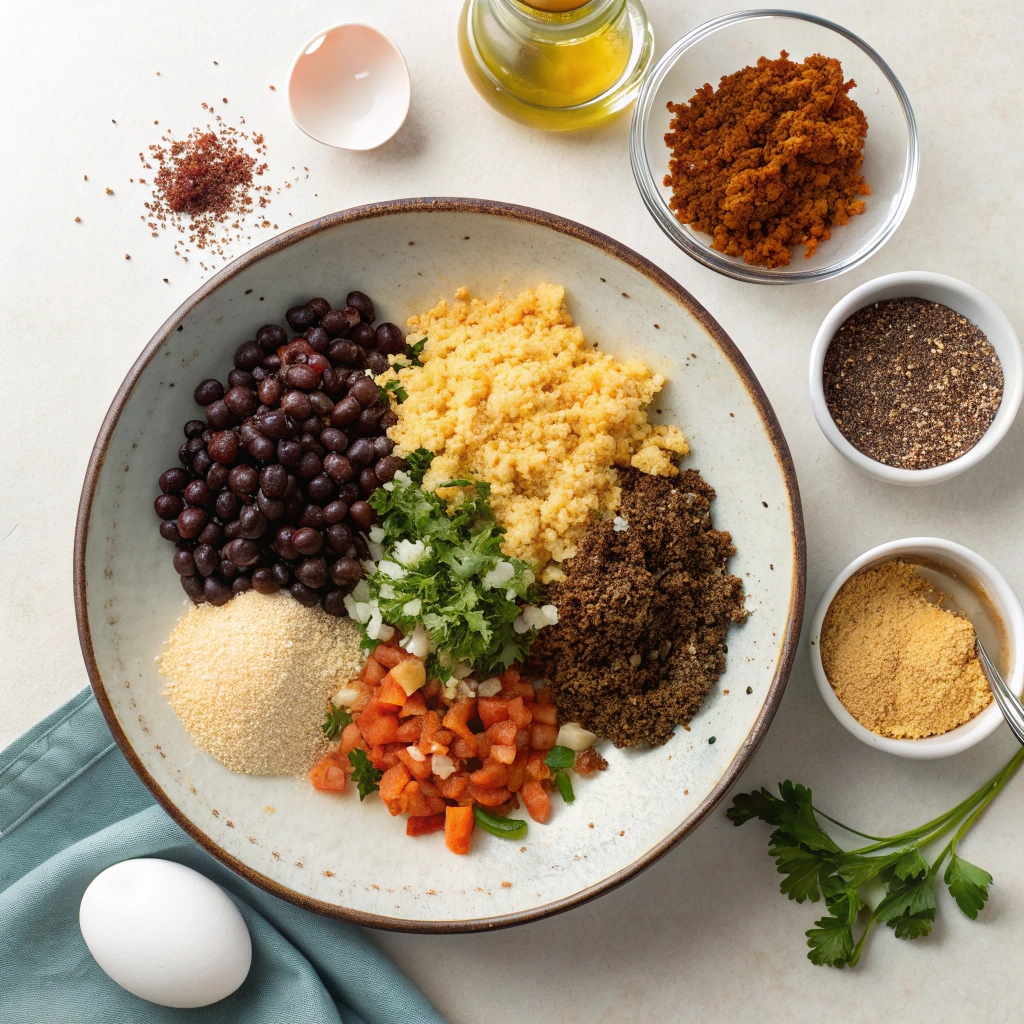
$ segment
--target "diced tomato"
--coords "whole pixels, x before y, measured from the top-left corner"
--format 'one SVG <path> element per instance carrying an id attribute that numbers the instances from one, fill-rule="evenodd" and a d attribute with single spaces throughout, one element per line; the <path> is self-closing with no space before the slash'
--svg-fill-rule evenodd
<path id="1" fill-rule="evenodd" d="M 444 830 L 446 814 L 442 812 L 424 816 L 407 818 L 406 835 L 412 837 L 416 837 Z"/>
<path id="2" fill-rule="evenodd" d="M 345 790 L 347 781 L 347 776 L 335 753 L 331 753 L 322 758 L 310 771 L 310 780 L 315 789 L 326 791 L 341 792 Z"/>
<path id="3" fill-rule="evenodd" d="M 385 771 L 399 763 L 397 750 L 404 748 L 402 744 L 389 744 L 385 746 L 375 746 L 370 749 L 369 754 L 369 758 L 374 767 L 380 770 Z"/>
<path id="4" fill-rule="evenodd" d="M 558 731 L 558 726 L 535 722 L 530 727 L 530 744 L 533 749 L 545 751 L 554 747 L 557 739 Z"/>
<path id="5" fill-rule="evenodd" d="M 516 697 L 508 701 L 508 714 L 510 719 L 515 723 L 518 728 L 524 728 L 529 725 L 533 717 L 531 709 L 526 707 L 522 697 Z"/>
<path id="6" fill-rule="evenodd" d="M 511 797 L 511 793 L 505 788 L 485 788 L 470 782 L 467 788 L 467 794 L 477 803 L 484 807 L 497 807 L 507 802 Z"/>
<path id="7" fill-rule="evenodd" d="M 464 759 L 469 759 L 477 756 L 478 747 L 475 739 L 471 742 L 466 740 L 461 737 L 456 737 L 450 747 L 451 753 L 455 756 Z"/>
<path id="8" fill-rule="evenodd" d="M 427 756 L 422 760 L 418 761 L 410 754 L 408 748 L 404 748 L 396 752 L 400 760 L 407 768 L 413 778 L 418 780 L 431 778 L 432 773 L 431 760 Z"/>
<path id="9" fill-rule="evenodd" d="M 396 742 L 398 737 L 399 723 L 398 718 L 391 714 L 382 714 L 368 722 L 363 721 L 365 716 L 361 716 L 358 724 L 365 740 L 372 745 L 382 745 L 388 743 Z"/>
<path id="10" fill-rule="evenodd" d="M 555 704 L 555 698 L 554 690 L 549 686 L 545 685 L 537 690 L 535 694 L 535 701 L 540 704 Z"/>
<path id="11" fill-rule="evenodd" d="M 475 736 L 469 727 L 468 722 L 474 716 L 477 701 L 473 698 L 464 697 L 459 699 L 455 705 L 449 709 L 442 722 L 443 726 L 475 746 Z"/>
<path id="12" fill-rule="evenodd" d="M 514 744 L 518 729 L 514 721 L 508 719 L 491 725 L 486 731 L 486 734 L 493 744 L 503 744 L 505 745 Z"/>
<path id="13" fill-rule="evenodd" d="M 384 703 L 398 707 L 403 706 L 409 698 L 402 686 L 397 683 L 392 677 L 391 671 L 389 672 L 382 681 L 379 689 L 377 693 L 377 699 Z"/>
<path id="14" fill-rule="evenodd" d="M 361 674 L 361 678 L 363 682 L 371 686 L 377 686 L 386 674 L 388 670 L 382 664 L 373 657 L 369 657 L 364 666 Z"/>
<path id="15" fill-rule="evenodd" d="M 490 747 L 489 757 L 496 761 L 510 766 L 515 760 L 517 749 L 514 745 L 509 745 L 495 744 Z"/>
<path id="16" fill-rule="evenodd" d="M 492 742 L 490 736 L 486 733 L 481 733 L 476 735 L 477 758 L 483 761 L 488 757 Z"/>
<path id="17" fill-rule="evenodd" d="M 535 751 L 530 754 L 526 762 L 526 772 L 527 776 L 535 780 L 542 780 L 550 778 L 551 772 L 549 766 L 545 763 L 546 751 Z"/>
<path id="18" fill-rule="evenodd" d="M 436 776 L 434 778 L 437 788 L 441 795 L 446 799 L 457 800 L 461 798 L 467 789 L 469 778 L 464 774 L 452 774 L 446 779 L 441 779 Z"/>
<path id="19" fill-rule="evenodd" d="M 373 652 L 373 658 L 388 669 L 392 668 L 396 665 L 403 661 L 413 657 L 413 656 L 400 647 L 391 646 L 380 644 Z"/>
<path id="20" fill-rule="evenodd" d="M 502 685 L 514 684 L 520 682 L 521 676 L 518 667 L 513 664 L 503 672 L 499 678 Z"/>
<path id="21" fill-rule="evenodd" d="M 524 782 L 519 792 L 530 816 L 539 823 L 546 823 L 550 817 L 551 811 L 551 804 L 549 796 L 540 783 L 534 779 Z"/>
<path id="22" fill-rule="evenodd" d="M 510 714 L 509 701 L 501 697 L 478 697 L 477 702 L 477 710 L 480 720 L 486 728 L 496 723 L 508 719 Z"/>
<path id="23" fill-rule="evenodd" d="M 420 789 L 426 796 L 439 798 L 441 795 L 437 787 L 432 781 L 426 780 L 418 780 L 420 783 Z"/>
<path id="24" fill-rule="evenodd" d="M 422 691 L 418 691 L 408 698 L 399 713 L 400 717 L 418 716 L 422 716 L 426 714 L 427 710 Z"/>
<path id="25" fill-rule="evenodd" d="M 540 704 L 535 704 L 532 710 L 532 715 L 534 723 L 541 723 L 556 726 L 558 723 L 558 714 L 557 709 L 554 705 Z"/>
<path id="26" fill-rule="evenodd" d="M 445 814 L 445 824 L 444 829 L 445 843 L 448 850 L 455 854 L 463 855 L 469 852 L 471 838 L 475 822 L 472 807 L 447 807 Z"/>
<path id="27" fill-rule="evenodd" d="M 507 765 L 494 761 L 489 760 L 481 768 L 470 775 L 470 780 L 474 785 L 486 788 L 504 787 L 507 781 L 508 775 Z"/>
<path id="28" fill-rule="evenodd" d="M 348 754 L 354 749 L 358 748 L 366 750 L 367 745 L 362 736 L 360 729 L 356 723 L 352 722 L 342 731 L 340 753 L 347 759 Z"/>
<path id="29" fill-rule="evenodd" d="M 422 718 L 411 718 L 404 720 L 400 720 L 400 723 L 397 736 L 397 740 L 405 743 L 415 743 L 419 740 L 422 729 Z"/>
<path id="30" fill-rule="evenodd" d="M 401 805 L 401 799 L 407 786 L 411 780 L 410 773 L 404 764 L 398 763 L 384 773 L 378 785 L 380 797 L 392 815 L 397 815 L 404 809 Z"/>
<path id="31" fill-rule="evenodd" d="M 515 793 L 519 791 L 523 783 L 526 779 L 526 757 L 523 751 L 519 751 L 513 763 L 509 766 L 508 779 L 506 786 L 510 792 Z"/>
<path id="32" fill-rule="evenodd" d="M 406 805 L 405 809 L 410 816 L 419 817 L 426 816 L 434 812 L 428 799 L 422 794 L 418 782 L 414 780 L 407 784 L 404 794 Z"/>

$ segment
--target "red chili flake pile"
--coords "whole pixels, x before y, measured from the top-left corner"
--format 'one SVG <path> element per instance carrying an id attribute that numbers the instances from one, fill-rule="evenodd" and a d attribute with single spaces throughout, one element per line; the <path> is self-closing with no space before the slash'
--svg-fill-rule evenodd
<path id="1" fill-rule="evenodd" d="M 140 158 L 147 171 L 156 168 L 151 201 L 145 204 L 148 214 L 143 216 L 155 237 L 169 225 L 198 250 L 211 249 L 216 255 L 224 255 L 223 246 L 242 237 L 244 219 L 258 208 L 268 206 L 272 185 L 255 183 L 269 168 L 260 158 L 266 155 L 265 137 L 258 133 L 250 134 L 225 122 L 217 115 L 214 125 L 195 129 L 182 141 L 166 133 L 159 144 L 150 146 L 148 157 L 140 152 Z M 183 255 L 176 241 L 175 254 Z M 246 151 L 249 146 L 256 155 Z"/>

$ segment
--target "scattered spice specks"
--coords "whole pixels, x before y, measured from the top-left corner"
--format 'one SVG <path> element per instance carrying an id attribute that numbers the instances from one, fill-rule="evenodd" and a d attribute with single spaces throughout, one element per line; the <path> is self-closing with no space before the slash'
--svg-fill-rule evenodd
<path id="1" fill-rule="evenodd" d="M 753 689 L 751 685 L 746 688 L 746 693 L 749 695 L 753 693 Z"/>
<path id="2" fill-rule="evenodd" d="M 105 190 L 105 191 L 107 195 L 115 195 L 114 190 L 108 187 Z"/>
<path id="3" fill-rule="evenodd" d="M 73 220 L 77 223 L 81 223 L 81 219 L 82 220 L 80 216 L 76 216 Z"/>
<path id="4" fill-rule="evenodd" d="M 716 736 L 711 736 L 708 741 L 709 745 L 713 745 L 716 741 Z"/>

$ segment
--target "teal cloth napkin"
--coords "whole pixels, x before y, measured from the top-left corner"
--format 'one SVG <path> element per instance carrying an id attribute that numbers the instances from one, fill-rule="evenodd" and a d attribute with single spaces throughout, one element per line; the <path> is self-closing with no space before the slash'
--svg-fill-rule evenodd
<path id="1" fill-rule="evenodd" d="M 242 1022 L 260 1024 L 443 1024 L 444 1020 L 384 954 L 356 927 L 312 914 L 276 898 L 235 875 L 200 848 L 157 806 L 116 747 L 91 692 L 86 689 L 0 753 L 0 1021 L 123 1024 L 146 1022 Z M 85 888 L 102 869 L 132 857 L 161 857 L 193 867 L 223 887 L 241 911 L 253 939 L 253 962 L 248 978 L 235 994 L 209 1007 L 185 1010 L 160 1007 L 133 996 L 111 981 L 92 959 L 78 928 L 78 908 Z"/>

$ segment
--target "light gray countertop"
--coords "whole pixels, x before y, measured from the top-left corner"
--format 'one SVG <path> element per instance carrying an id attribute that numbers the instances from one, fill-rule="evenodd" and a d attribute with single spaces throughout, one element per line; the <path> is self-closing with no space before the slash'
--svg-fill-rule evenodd
<path id="1" fill-rule="evenodd" d="M 550 210 L 604 231 L 652 259 L 696 295 L 745 353 L 776 409 L 796 462 L 807 526 L 809 611 L 832 576 L 865 549 L 900 536 L 937 535 L 968 545 L 996 565 L 1019 594 L 1024 592 L 1024 419 L 979 468 L 935 489 L 897 489 L 861 476 L 831 448 L 812 419 L 805 379 L 810 343 L 825 312 L 848 290 L 877 275 L 912 268 L 951 274 L 983 289 L 1024 330 L 1024 290 L 1018 281 L 1024 150 L 1020 144 L 1024 7 L 1008 0 L 987 3 L 808 0 L 804 8 L 841 22 L 877 48 L 903 82 L 918 117 L 923 157 L 917 196 L 898 234 L 870 262 L 838 280 L 790 289 L 736 284 L 697 266 L 663 237 L 641 204 L 628 164 L 628 117 L 578 135 L 543 134 L 509 123 L 483 103 L 464 78 L 455 44 L 459 0 L 252 4 L 238 2 L 40 4 L 17 0 L 0 8 L 0 80 L 3 90 L 0 226 L 0 301 L 6 362 L 0 485 L 0 747 L 86 684 L 74 621 L 71 582 L 72 539 L 79 492 L 93 437 L 120 381 L 152 333 L 207 275 L 173 256 L 170 235 L 152 238 L 143 221 L 138 155 L 169 126 L 181 134 L 205 121 L 202 100 L 266 134 L 271 181 L 300 179 L 274 199 L 267 216 L 282 229 L 331 210 L 392 197 L 455 195 L 500 199 Z M 377 933 L 377 939 L 453 1022 L 670 1020 L 793 1021 L 900 1019 L 910 1022 L 1008 1019 L 1016 1005 L 1018 944 L 1024 942 L 1024 783 L 1013 781 L 963 845 L 962 852 L 995 875 L 992 898 L 977 924 L 968 921 L 942 892 L 933 936 L 908 944 L 880 928 L 855 971 L 814 968 L 805 959 L 804 933 L 819 913 L 779 896 L 764 825 L 733 829 L 720 807 L 698 831 L 642 876 L 588 906 L 539 923 L 489 935 L 430 937 Z M 802 650 L 770 733 L 739 785 L 747 789 L 791 777 L 814 788 L 816 803 L 868 832 L 900 831 L 952 806 L 1010 758 L 1015 746 L 1006 728 L 974 750 L 945 761 L 913 763 L 869 750 L 838 726 L 817 694 Z M 324 149 L 292 127 L 285 104 L 285 76 L 293 52 L 318 29 L 345 20 L 369 20 L 391 34 L 406 53 L 414 85 L 411 117 L 396 138 L 376 152 L 353 155 Z M 647 0 L 659 51 L 702 21 L 731 10 L 726 3 Z"/>

